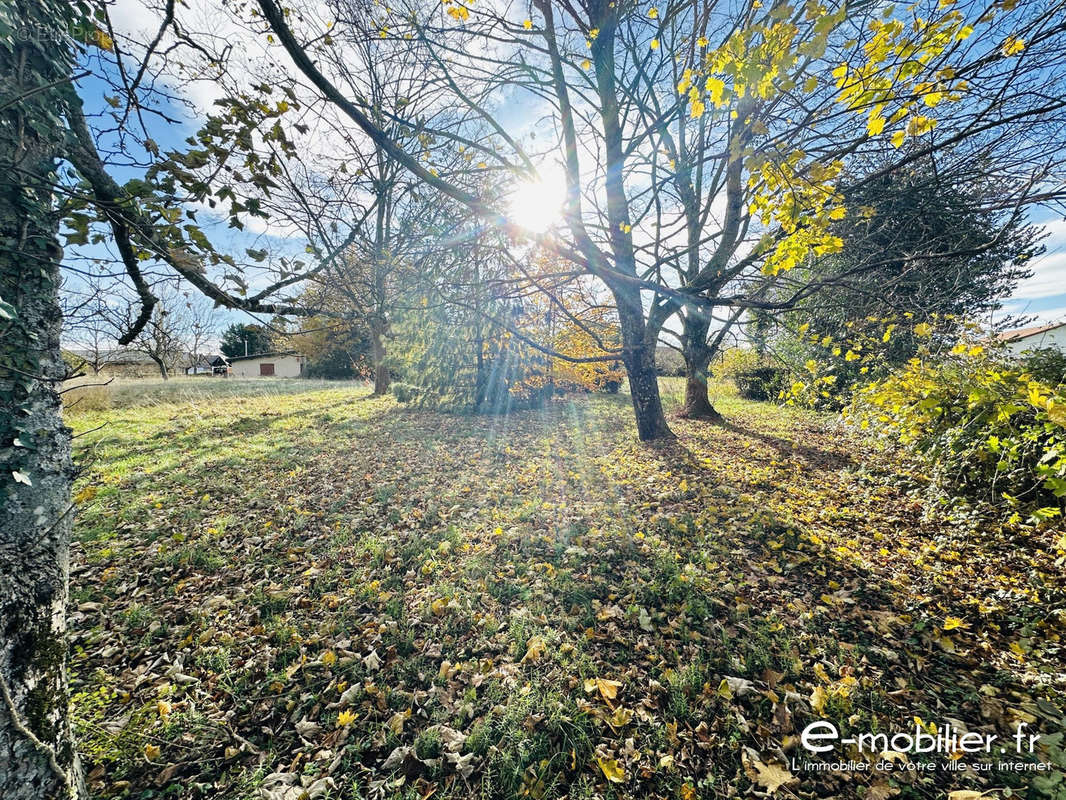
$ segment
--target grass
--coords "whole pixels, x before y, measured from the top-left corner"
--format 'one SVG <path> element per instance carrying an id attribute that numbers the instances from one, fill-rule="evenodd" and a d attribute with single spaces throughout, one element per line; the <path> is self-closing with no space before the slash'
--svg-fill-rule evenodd
<path id="1" fill-rule="evenodd" d="M 627 396 L 582 396 L 507 417 L 452 416 L 407 409 L 351 383 L 193 380 L 115 388 L 107 408 L 69 407 L 80 463 L 71 622 L 74 707 L 91 787 L 99 797 L 254 797 L 281 772 L 332 797 L 733 797 L 768 791 L 767 765 L 787 767 L 807 722 L 830 718 L 844 731 L 909 730 L 915 716 L 1009 736 L 1020 719 L 1048 735 L 1062 722 L 1064 570 L 1054 533 L 937 516 L 906 494 L 904 476 L 827 417 L 742 400 L 716 387 L 724 427 L 674 420 L 678 443 L 649 447 L 636 443 Z M 778 792 L 829 797 L 943 797 L 947 790 L 1012 786 L 1052 798 L 1060 785 L 1013 774 L 937 772 L 799 773 Z M 663 381 L 668 410 L 680 404 L 680 381 Z M 1063 759 L 1051 737 L 1030 759 Z"/>
<path id="2" fill-rule="evenodd" d="M 76 380 L 65 386 L 64 406 L 68 413 L 77 416 L 108 410 L 159 405 L 199 404 L 225 398 L 234 399 L 272 397 L 289 394 L 336 388 L 338 382 L 319 380 L 277 378 L 268 380 L 256 379 L 222 378 L 209 376 L 176 376 L 167 380 L 93 376 L 89 375 Z M 353 381 L 352 386 L 362 386 Z"/>

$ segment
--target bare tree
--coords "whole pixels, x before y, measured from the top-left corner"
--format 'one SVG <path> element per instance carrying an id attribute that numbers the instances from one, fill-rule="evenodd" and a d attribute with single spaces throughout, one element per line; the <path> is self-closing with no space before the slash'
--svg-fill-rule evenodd
<path id="1" fill-rule="evenodd" d="M 89 310 L 79 315 L 72 321 L 64 325 L 64 338 L 70 345 L 77 358 L 96 375 L 107 365 L 113 356 L 117 345 L 108 320 L 106 304 L 99 303 Z"/>
<path id="2" fill-rule="evenodd" d="M 190 294 L 185 299 L 185 315 L 188 321 L 184 343 L 185 353 L 189 365 L 195 368 L 199 366 L 201 360 L 208 352 L 208 345 L 217 340 L 218 332 L 218 315 L 216 309 L 208 302 L 199 296 Z"/>

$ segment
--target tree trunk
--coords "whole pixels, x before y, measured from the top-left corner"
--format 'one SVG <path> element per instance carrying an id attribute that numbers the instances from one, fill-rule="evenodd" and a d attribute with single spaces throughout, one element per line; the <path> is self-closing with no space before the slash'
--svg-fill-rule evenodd
<path id="1" fill-rule="evenodd" d="M 71 526 L 70 490 L 73 477 L 70 431 L 63 425 L 56 385 L 66 372 L 60 349 L 61 310 L 58 301 L 60 248 L 52 187 L 63 132 L 55 116 L 62 109 L 55 92 L 39 90 L 70 75 L 59 32 L 53 41 L 44 33 L 66 27 L 70 12 L 38 0 L 26 0 L 0 12 L 0 22 L 40 33 L 12 38 L 0 48 L 0 72 L 7 80 L 6 93 L 19 98 L 34 89 L 37 93 L 7 106 L 0 115 L 0 207 L 0 295 L 13 319 L 0 316 L 0 798 L 85 797 L 69 720 L 66 668 L 65 616 L 68 588 L 68 555 Z"/>
<path id="2" fill-rule="evenodd" d="M 662 406 L 654 360 L 646 357 L 646 353 L 641 352 L 625 359 L 631 397 L 637 424 L 638 436 L 641 441 L 649 441 L 675 438 L 666 421 Z"/>
<path id="3" fill-rule="evenodd" d="M 629 230 L 629 212 L 623 176 L 626 157 L 615 80 L 614 47 L 617 20 L 615 12 L 610 12 L 603 22 L 601 34 L 592 41 L 592 53 L 596 63 L 595 73 L 600 104 L 600 119 L 603 125 L 606 162 L 605 184 L 611 249 L 614 258 L 613 269 L 625 277 L 608 283 L 615 298 L 625 353 L 623 359 L 627 372 L 639 439 L 643 441 L 675 438 L 666 421 L 662 406 L 655 366 L 655 344 L 646 340 L 647 326 L 640 290 L 635 284 L 637 273 L 633 244 Z M 572 142 L 567 142 L 568 151 L 577 146 Z"/>
<path id="4" fill-rule="evenodd" d="M 643 307 L 640 302 L 639 290 L 627 288 L 613 292 L 616 299 L 624 350 L 623 362 L 626 369 L 639 437 L 641 441 L 676 438 L 667 423 L 662 406 L 654 357 L 654 345 L 649 345 L 645 340 L 645 324 Z"/>
<path id="5" fill-rule="evenodd" d="M 679 415 L 683 418 L 716 422 L 721 422 L 725 418 L 714 408 L 709 399 L 706 368 L 702 369 L 686 364 L 686 385 L 684 405 Z"/>
<path id="6" fill-rule="evenodd" d="M 371 340 L 372 358 L 374 370 L 374 387 L 373 394 L 378 396 L 387 394 L 391 381 L 391 376 L 385 360 L 385 352 L 382 329 L 375 323 L 371 328 Z"/>
<path id="7" fill-rule="evenodd" d="M 707 383 L 710 360 L 713 354 L 707 343 L 709 324 L 709 316 L 691 309 L 683 317 L 683 339 L 682 346 L 686 369 L 686 388 L 684 405 L 679 416 L 689 419 L 721 422 L 723 418 L 710 402 Z"/>

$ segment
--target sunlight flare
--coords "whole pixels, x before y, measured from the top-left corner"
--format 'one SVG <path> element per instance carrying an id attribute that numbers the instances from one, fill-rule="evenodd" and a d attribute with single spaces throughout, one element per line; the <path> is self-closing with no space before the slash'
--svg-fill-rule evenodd
<path id="1" fill-rule="evenodd" d="M 536 180 L 522 182 L 516 188 L 510 200 L 509 220 L 534 233 L 544 233 L 560 220 L 565 202 L 565 182 L 562 176 L 553 172 L 543 172 Z"/>

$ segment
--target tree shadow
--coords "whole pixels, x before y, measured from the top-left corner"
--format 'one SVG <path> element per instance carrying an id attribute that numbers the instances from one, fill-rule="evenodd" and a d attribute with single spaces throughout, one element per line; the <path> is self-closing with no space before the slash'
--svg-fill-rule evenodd
<path id="1" fill-rule="evenodd" d="M 731 419 L 726 419 L 715 426 L 719 428 L 742 437 L 756 440 L 778 451 L 783 455 L 790 456 L 797 455 L 812 463 L 823 463 L 827 468 L 832 469 L 855 466 L 855 459 L 850 455 L 835 451 L 827 450 L 800 443 L 795 440 L 786 439 L 747 427 Z"/>

